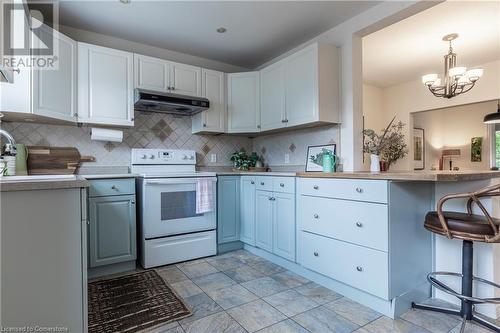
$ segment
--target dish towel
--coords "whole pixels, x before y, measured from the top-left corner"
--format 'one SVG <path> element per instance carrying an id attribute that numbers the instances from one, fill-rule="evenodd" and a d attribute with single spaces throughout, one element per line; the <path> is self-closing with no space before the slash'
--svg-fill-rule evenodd
<path id="1" fill-rule="evenodd" d="M 213 211 L 214 209 L 214 204 L 213 185 L 214 181 L 211 179 L 205 179 L 201 178 L 196 180 L 196 214 L 201 214 Z"/>

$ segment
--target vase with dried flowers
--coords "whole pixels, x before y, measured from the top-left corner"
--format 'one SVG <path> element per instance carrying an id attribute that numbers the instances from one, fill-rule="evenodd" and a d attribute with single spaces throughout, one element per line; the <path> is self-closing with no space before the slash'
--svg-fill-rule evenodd
<path id="1" fill-rule="evenodd" d="M 370 171 L 375 172 L 388 170 L 391 164 L 404 157 L 408 154 L 408 150 L 403 131 L 404 131 L 405 124 L 401 121 L 395 122 L 396 117 L 395 116 L 381 134 L 377 134 L 373 129 L 365 129 L 363 132 L 365 140 L 363 149 L 364 153 L 370 154 L 371 160 Z"/>

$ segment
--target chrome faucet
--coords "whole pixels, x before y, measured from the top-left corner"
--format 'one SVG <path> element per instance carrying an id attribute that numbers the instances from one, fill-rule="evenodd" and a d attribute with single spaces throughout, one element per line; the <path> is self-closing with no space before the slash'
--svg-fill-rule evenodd
<path id="1" fill-rule="evenodd" d="M 4 130 L 0 128 L 0 137 L 2 136 L 6 138 L 11 146 L 12 147 L 14 147 L 16 143 L 15 140 L 11 134 Z M 0 126 L 1 124 L 1 117 L 2 119 L 4 115 L 1 112 L 0 115 Z"/>
<path id="2" fill-rule="evenodd" d="M 0 136 L 2 136 L 6 138 L 9 142 L 8 143 L 12 146 L 16 145 L 15 144 L 15 140 L 11 134 L 4 130 L 0 128 Z"/>

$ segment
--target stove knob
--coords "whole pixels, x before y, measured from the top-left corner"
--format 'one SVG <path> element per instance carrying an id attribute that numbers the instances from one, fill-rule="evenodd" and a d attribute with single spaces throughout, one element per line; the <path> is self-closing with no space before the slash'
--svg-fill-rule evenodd
<path id="1" fill-rule="evenodd" d="M 189 159 L 188 158 L 187 155 L 184 155 L 183 158 L 185 160 Z"/>
<path id="2" fill-rule="evenodd" d="M 152 154 L 148 157 L 151 159 L 154 159 L 155 157 L 156 156 Z"/>
<path id="3" fill-rule="evenodd" d="M 192 154 L 190 157 L 190 160 L 194 160 L 194 156 Z"/>
<path id="4" fill-rule="evenodd" d="M 143 159 L 146 159 L 148 157 L 146 156 L 148 155 L 145 154 L 141 155 L 142 160 Z"/>

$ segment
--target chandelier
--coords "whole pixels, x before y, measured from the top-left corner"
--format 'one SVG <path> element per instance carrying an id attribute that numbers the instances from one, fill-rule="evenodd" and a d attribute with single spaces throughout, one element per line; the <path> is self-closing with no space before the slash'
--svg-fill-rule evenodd
<path id="1" fill-rule="evenodd" d="M 444 77 L 443 81 L 439 78 L 438 74 L 427 74 L 422 77 L 422 82 L 428 87 L 429 91 L 437 97 L 441 97 L 449 99 L 456 96 L 467 92 L 472 89 L 483 73 L 483 69 L 479 68 L 471 69 L 467 70 L 467 68 L 462 66 L 457 66 L 457 56 L 455 52 L 453 54 L 452 41 L 458 38 L 458 34 L 454 33 L 443 37 L 442 40 L 449 43 L 449 51 L 444 57 Z"/>

